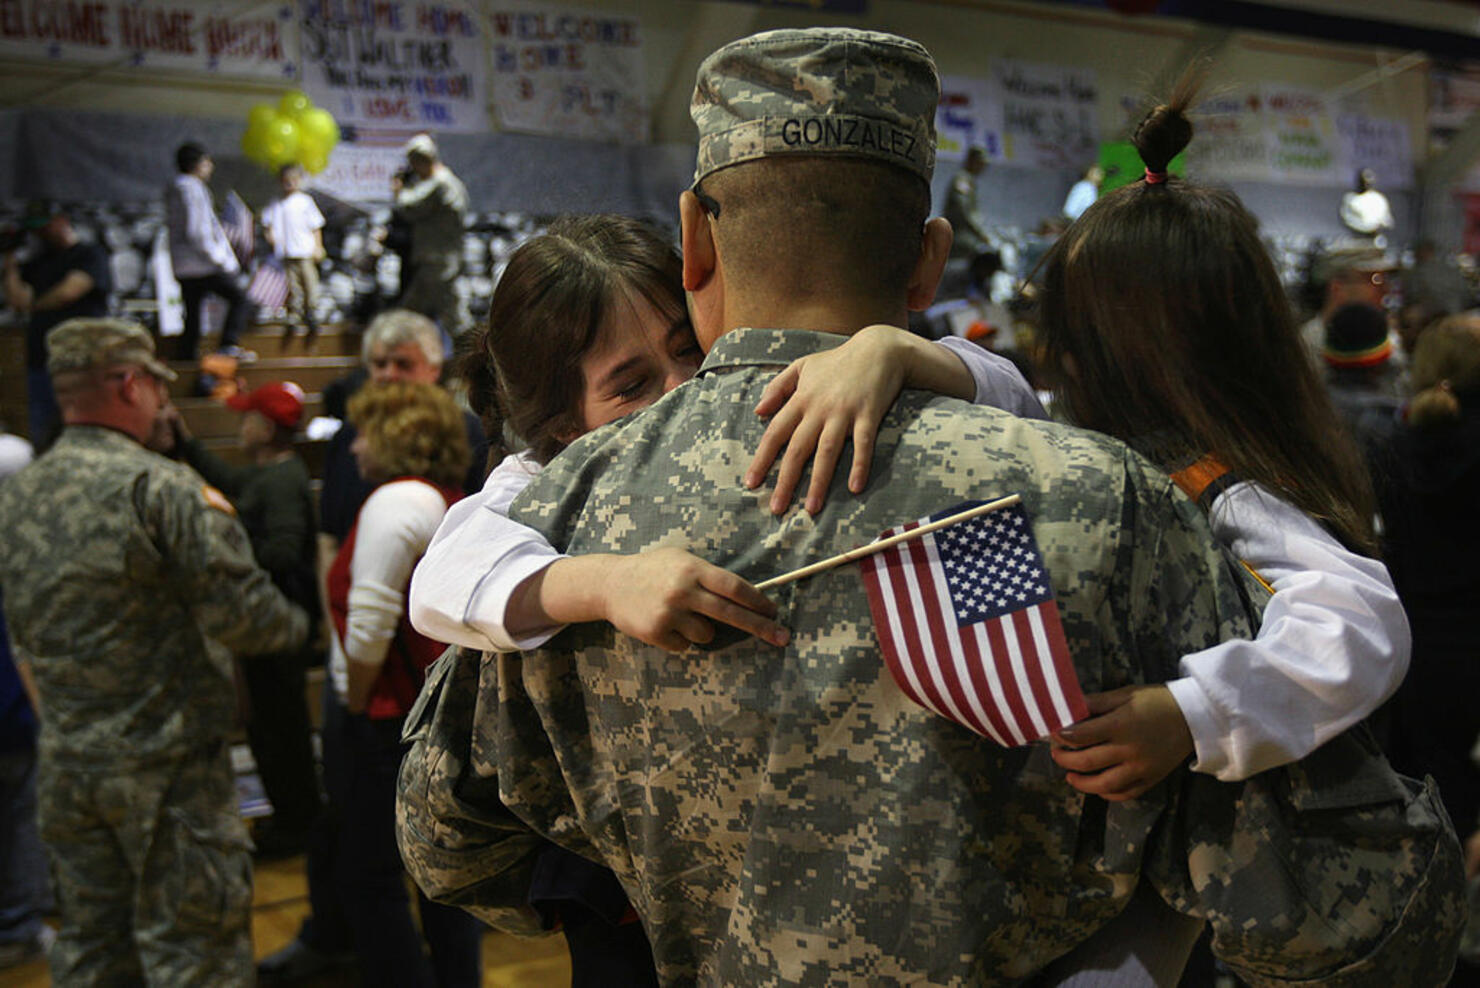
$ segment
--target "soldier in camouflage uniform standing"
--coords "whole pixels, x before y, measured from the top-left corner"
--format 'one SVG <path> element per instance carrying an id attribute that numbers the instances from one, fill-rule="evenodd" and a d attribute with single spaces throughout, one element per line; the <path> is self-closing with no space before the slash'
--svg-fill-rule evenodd
<path id="1" fill-rule="evenodd" d="M 229 502 L 191 470 L 143 448 L 176 375 L 155 357 L 153 341 L 143 328 L 127 321 L 71 320 L 48 333 L 49 365 L 66 425 L 57 445 L 0 490 L 0 575 L 19 666 L 39 697 L 39 816 L 58 882 L 62 926 L 50 962 L 58 986 L 106 984 L 239 985 L 252 981 L 249 841 L 237 811 L 225 734 L 235 719 L 231 655 L 279 651 L 299 646 L 307 631 L 306 615 L 282 596 L 257 564 Z"/>
<path id="2" fill-rule="evenodd" d="M 792 641 L 778 649 L 748 638 L 674 656 L 598 625 L 575 625 L 537 651 L 457 668 L 477 704 L 464 736 L 432 729 L 425 709 L 407 720 L 414 746 L 403 764 L 400 815 L 402 850 L 417 881 L 499 924 L 517 921 L 512 899 L 533 854 L 522 826 L 613 867 L 644 922 L 665 984 L 1015 984 L 1094 933 L 1127 904 L 1166 793 L 1159 788 L 1135 803 L 1105 804 L 1072 790 L 1042 744 L 1004 750 L 913 704 L 890 679 L 856 567 L 845 567 L 784 587 L 775 596 Z M 1251 630 L 1237 586 L 1198 509 L 1136 453 L 1106 437 L 907 390 L 880 424 L 868 489 L 854 498 L 839 475 L 819 514 L 767 512 L 767 492 L 746 490 L 741 477 L 765 425 L 752 411 L 767 383 L 793 359 L 841 344 L 845 327 L 906 322 L 907 310 L 928 306 L 951 245 L 950 226 L 928 215 L 939 79 L 927 51 L 906 39 L 864 31 L 817 29 L 765 33 L 723 47 L 700 66 L 692 109 L 701 136 L 695 186 L 681 198 L 685 288 L 705 361 L 698 375 L 643 412 L 577 439 L 517 498 L 510 516 L 543 532 L 560 551 L 630 553 L 675 545 L 757 582 L 872 540 L 881 531 L 964 501 L 1020 493 L 1053 582 L 1078 676 L 1087 693 L 1169 678 L 1181 655 Z"/>

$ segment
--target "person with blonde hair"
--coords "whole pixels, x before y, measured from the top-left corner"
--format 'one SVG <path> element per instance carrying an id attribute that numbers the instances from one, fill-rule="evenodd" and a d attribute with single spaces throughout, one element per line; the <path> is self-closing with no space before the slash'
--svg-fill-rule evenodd
<path id="1" fill-rule="evenodd" d="M 420 899 L 421 934 L 414 926 L 394 834 L 394 803 L 402 724 L 420 689 L 423 673 L 444 647 L 416 632 L 407 619 L 405 599 L 411 573 L 449 506 L 463 496 L 461 484 L 471 456 L 461 411 L 448 393 L 431 382 L 393 381 L 367 385 L 349 401 L 349 415 L 358 433 L 351 447 L 362 475 L 378 484 L 361 508 L 328 573 L 326 587 L 331 628 L 330 671 L 336 701 L 327 705 L 323 734 L 325 783 L 337 824 L 332 831 L 332 887 L 346 921 L 365 985 L 440 986 L 479 984 L 481 923 L 462 911 Z M 431 949 L 429 961 L 423 948 L 423 936 Z"/>
<path id="2" fill-rule="evenodd" d="M 1402 771 L 1432 773 L 1459 832 L 1473 830 L 1480 815 L 1480 773 L 1468 755 L 1480 731 L 1480 715 L 1473 700 L 1480 690 L 1480 666 L 1475 661 L 1474 616 L 1480 608 L 1480 570 L 1474 564 L 1480 541 L 1480 391 L 1480 316 L 1462 315 L 1444 319 L 1421 334 L 1411 368 L 1414 395 L 1407 407 L 1406 420 L 1390 445 L 1378 491 L 1383 521 L 1383 552 L 1412 627 L 1413 649 L 1410 671 L 1394 702 L 1392 729 L 1393 761 Z"/>

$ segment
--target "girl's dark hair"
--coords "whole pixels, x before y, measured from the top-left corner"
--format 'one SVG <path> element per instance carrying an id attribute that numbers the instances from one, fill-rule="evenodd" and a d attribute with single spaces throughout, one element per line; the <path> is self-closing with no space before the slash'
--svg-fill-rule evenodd
<path id="1" fill-rule="evenodd" d="M 1260 483 L 1327 525 L 1352 548 L 1374 552 L 1372 490 L 1358 448 L 1341 427 L 1324 388 L 1299 341 L 1292 312 L 1253 218 L 1232 192 L 1200 187 L 1171 176 L 1163 183 L 1136 182 L 1100 197 L 1051 249 L 1042 265 L 1040 340 L 1068 413 L 1075 422 L 1137 444 L 1172 469 L 1181 460 L 1212 453 L 1240 478 Z M 1189 143 L 1193 129 L 1185 114 L 1198 88 L 1197 72 L 1188 72 L 1169 101 L 1152 109 L 1132 138 L 1148 169 L 1159 173 Z"/>
<path id="2" fill-rule="evenodd" d="M 487 320 L 472 335 L 469 348 L 457 361 L 457 373 L 466 383 L 470 405 L 480 417 L 490 442 L 490 466 L 507 454 L 505 427 L 528 446 L 531 455 L 542 464 L 554 457 L 581 428 L 578 415 L 583 385 L 580 361 L 594 345 L 612 304 L 628 292 L 644 298 L 661 312 L 679 315 L 685 311 L 681 260 L 672 243 L 642 221 L 615 215 L 564 217 L 551 224 L 546 233 L 529 240 L 514 252 L 494 291 Z"/>

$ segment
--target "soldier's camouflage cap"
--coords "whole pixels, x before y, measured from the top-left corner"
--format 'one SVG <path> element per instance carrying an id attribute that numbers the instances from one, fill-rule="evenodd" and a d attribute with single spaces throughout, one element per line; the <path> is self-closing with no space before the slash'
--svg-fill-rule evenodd
<path id="1" fill-rule="evenodd" d="M 153 338 L 143 326 L 126 320 L 102 318 L 80 318 L 63 322 L 49 331 L 46 338 L 48 369 L 51 374 L 129 364 L 141 366 L 160 379 L 174 381 L 178 375 L 157 357 Z"/>
<path id="2" fill-rule="evenodd" d="M 914 41 L 885 33 L 839 28 L 767 31 L 728 44 L 707 57 L 698 70 L 690 111 L 700 136 L 694 184 L 716 170 L 761 157 L 788 154 L 837 154 L 881 160 L 902 167 L 930 183 L 937 148 L 934 121 L 940 90 L 938 74 L 929 51 Z"/>

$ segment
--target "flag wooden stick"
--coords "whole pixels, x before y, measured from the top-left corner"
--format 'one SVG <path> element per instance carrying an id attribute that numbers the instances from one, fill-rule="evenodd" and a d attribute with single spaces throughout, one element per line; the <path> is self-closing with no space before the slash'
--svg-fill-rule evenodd
<path id="1" fill-rule="evenodd" d="M 1013 494 L 957 513 L 911 530 L 887 537 L 778 576 L 756 585 L 756 589 L 763 591 L 805 578 L 850 562 L 867 557 L 890 547 L 981 515 L 1020 503 L 1019 495 Z"/>

